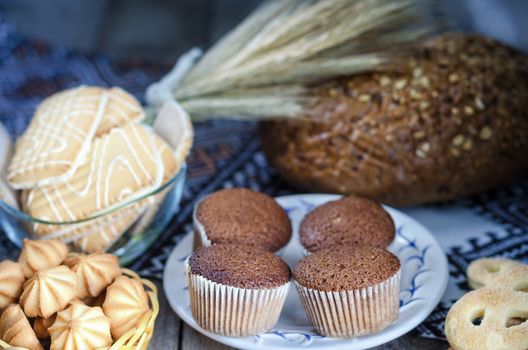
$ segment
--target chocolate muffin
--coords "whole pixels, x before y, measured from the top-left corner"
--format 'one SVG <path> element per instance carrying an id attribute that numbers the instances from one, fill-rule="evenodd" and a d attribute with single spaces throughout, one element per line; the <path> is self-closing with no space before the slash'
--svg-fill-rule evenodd
<path id="1" fill-rule="evenodd" d="M 399 259 L 393 254 L 381 248 L 362 246 L 357 247 L 343 246 L 320 250 L 303 258 L 294 269 L 294 281 L 299 293 L 301 301 L 309 318 L 318 332 L 324 336 L 349 338 L 368 334 L 379 331 L 391 324 L 397 319 L 399 308 L 399 290 L 401 265 Z"/>
<path id="2" fill-rule="evenodd" d="M 189 289 L 192 314 L 198 324 L 206 330 L 227 336 L 234 336 L 238 337 L 256 335 L 267 331 L 275 325 L 278 319 L 287 295 L 290 283 L 291 273 L 287 264 L 271 252 L 258 248 L 245 245 L 216 244 L 198 250 L 192 254 L 188 261 L 187 266 L 189 279 Z"/>
<path id="3" fill-rule="evenodd" d="M 207 247 L 199 250 L 192 255 L 189 260 L 189 269 L 192 274 L 201 276 L 213 282 L 239 288 L 248 289 L 271 289 L 285 284 L 289 282 L 291 275 L 290 270 L 286 263 L 280 258 L 269 252 L 253 247 L 241 245 L 219 244 L 212 247 Z"/>
<path id="4" fill-rule="evenodd" d="M 302 245 L 307 251 L 312 252 L 331 247 L 342 245 L 364 245 L 382 248 L 386 248 L 395 238 L 395 225 L 390 215 L 378 204 L 366 199 L 354 196 L 349 196 L 338 200 L 329 202 L 318 207 L 307 215 L 303 220 L 300 227 L 300 240 Z"/>
<path id="5" fill-rule="evenodd" d="M 274 199 L 267 195 L 243 188 L 226 189 L 215 192 L 202 199 L 195 207 L 193 218 L 195 235 L 195 247 L 206 246 L 219 243 L 226 244 L 243 244 L 257 247 L 274 252 L 285 246 L 290 240 L 292 233 L 291 223 L 284 209 L 278 205 Z"/>

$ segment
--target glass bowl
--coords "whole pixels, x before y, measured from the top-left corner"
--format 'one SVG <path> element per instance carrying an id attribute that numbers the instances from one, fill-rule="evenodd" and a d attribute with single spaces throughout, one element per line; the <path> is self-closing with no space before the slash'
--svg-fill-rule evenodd
<path id="1" fill-rule="evenodd" d="M 52 222 L 36 218 L 0 200 L 0 228 L 14 244 L 20 247 L 24 238 L 37 238 L 32 235 L 31 227 L 36 224 L 42 224 L 58 227 L 51 231 L 67 232 L 75 233 L 60 236 L 71 245 L 73 250 L 82 251 L 80 244 L 73 243 L 82 237 L 107 233 L 116 233 L 117 240 L 112 240 L 106 251 L 117 255 L 120 259 L 122 265 L 127 265 L 146 251 L 165 229 L 177 211 L 182 195 L 187 167 L 185 163 L 177 174 L 164 184 L 139 198 L 124 202 L 119 206 L 82 220 L 63 222 Z"/>

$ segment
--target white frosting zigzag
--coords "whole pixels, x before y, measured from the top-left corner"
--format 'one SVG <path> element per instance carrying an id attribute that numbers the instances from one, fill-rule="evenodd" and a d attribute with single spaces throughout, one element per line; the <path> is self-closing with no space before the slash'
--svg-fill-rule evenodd
<path id="1" fill-rule="evenodd" d="M 38 108 L 25 134 L 18 139 L 13 159 L 8 169 L 7 178 L 13 188 L 18 189 L 30 188 L 38 184 L 43 185 L 59 182 L 72 176 L 76 169 L 83 161 L 86 156 L 108 101 L 108 95 L 106 91 L 98 88 L 90 88 L 81 86 L 81 87 L 56 94 L 45 100 Z"/>
<path id="2" fill-rule="evenodd" d="M 140 122 L 144 117 L 144 112 L 138 101 L 132 96 L 119 88 L 104 89 L 106 88 L 80 86 L 80 87 L 58 93 L 44 100 L 38 108 L 29 127 L 23 136 L 19 138 L 13 160 L 9 166 L 8 179 L 14 189 L 25 189 L 40 185 L 47 185 L 60 182 L 70 178 L 84 161 L 88 154 L 93 137 L 104 135 L 114 128 L 132 122 Z"/>
<path id="3" fill-rule="evenodd" d="M 27 204 L 29 214 L 38 218 L 55 222 L 74 221 L 98 215 L 111 210 L 125 201 L 132 201 L 145 195 L 161 185 L 164 177 L 164 165 L 154 143 L 153 136 L 149 131 L 139 124 L 130 124 L 122 128 L 115 128 L 108 134 L 94 141 L 90 154 L 86 161 L 70 179 L 57 184 L 36 187 L 29 194 Z M 36 230 L 37 234 L 46 234 L 54 231 L 51 226 L 43 225 L 37 225 Z"/>

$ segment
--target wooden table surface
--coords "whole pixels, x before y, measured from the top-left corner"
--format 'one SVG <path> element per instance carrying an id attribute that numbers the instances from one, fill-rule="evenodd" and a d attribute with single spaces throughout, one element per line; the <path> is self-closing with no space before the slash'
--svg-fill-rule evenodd
<path id="1" fill-rule="evenodd" d="M 173 311 L 169 305 L 161 284 L 158 282 L 160 309 L 160 313 L 156 321 L 155 332 L 150 344 L 149 350 L 196 350 L 200 349 L 215 350 L 222 350 L 233 349 L 208 338 L 202 335 L 185 324 Z M 424 350 L 446 350 L 448 346 L 446 342 L 421 338 L 412 332 L 390 343 L 374 348 L 377 350 L 402 349 L 409 350 L 417 349 Z"/>

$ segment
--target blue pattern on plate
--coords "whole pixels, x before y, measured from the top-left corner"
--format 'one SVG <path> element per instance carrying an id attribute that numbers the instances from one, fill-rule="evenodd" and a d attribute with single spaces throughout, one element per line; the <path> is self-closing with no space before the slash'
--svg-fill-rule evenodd
<path id="1" fill-rule="evenodd" d="M 423 247 L 418 244 L 416 239 L 412 239 L 405 235 L 403 225 L 396 228 L 396 236 L 406 244 L 398 249 L 398 253 L 405 251 L 410 254 L 402 264 L 407 264 L 415 262 L 418 264 L 411 278 L 408 286 L 400 285 L 400 308 L 404 307 L 412 303 L 424 299 L 415 295 L 422 286 L 418 281 L 420 275 L 430 272 L 426 265 L 427 254 L 430 248 L 429 244 Z M 301 331 L 282 330 L 278 329 L 259 335 L 255 336 L 255 343 L 258 344 L 262 342 L 264 337 L 276 337 L 287 342 L 305 346 L 310 344 L 314 338 L 326 338 L 314 332 L 308 333 Z M 293 211 L 301 210 L 303 216 L 314 209 L 318 204 L 312 203 L 302 198 L 297 201 L 297 205 L 289 206 L 284 208 L 290 217 Z M 178 258 L 179 262 L 184 263 L 190 254 Z M 189 288 L 186 284 L 183 290 L 187 292 Z"/>
<path id="2" fill-rule="evenodd" d="M 275 336 L 279 338 L 288 342 L 293 342 L 297 344 L 297 345 L 301 345 L 305 346 L 310 344 L 316 337 L 320 339 L 325 337 L 316 333 L 311 333 L 292 331 L 288 331 L 274 330 L 264 334 L 255 336 L 255 343 L 257 344 L 263 342 L 263 337 L 268 336 Z"/>
<path id="3" fill-rule="evenodd" d="M 405 263 L 409 263 L 415 260 L 419 263 L 418 267 L 411 279 L 410 287 L 406 288 L 401 288 L 400 297 L 400 308 L 423 298 L 414 297 L 416 293 L 422 286 L 417 280 L 419 276 L 430 271 L 426 267 L 426 256 L 430 246 L 428 245 L 420 249 L 416 243 L 416 240 L 411 240 L 403 234 L 403 226 L 397 227 L 396 233 L 397 237 L 401 238 L 407 244 L 399 249 L 400 254 L 403 250 L 411 249 L 414 254 L 406 259 Z M 402 297 L 407 294 L 407 298 Z"/>

